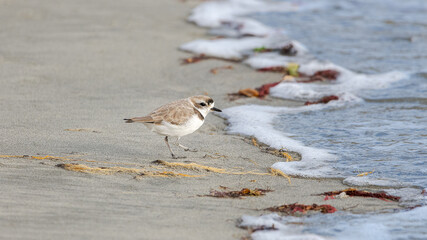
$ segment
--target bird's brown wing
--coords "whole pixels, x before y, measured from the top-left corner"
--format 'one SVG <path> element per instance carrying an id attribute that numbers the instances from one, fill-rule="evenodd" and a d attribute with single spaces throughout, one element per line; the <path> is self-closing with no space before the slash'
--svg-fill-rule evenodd
<path id="1" fill-rule="evenodd" d="M 152 112 L 149 116 L 150 116 L 155 120 L 160 120 L 168 122 L 175 125 L 181 125 L 186 123 L 191 117 L 195 112 L 194 111 L 195 109 L 190 105 L 189 105 L 187 99 L 182 99 L 184 100 L 179 100 L 163 106 L 159 108 Z"/>
<path id="2" fill-rule="evenodd" d="M 180 125 L 184 124 L 191 118 L 193 114 L 197 114 L 202 121 L 203 117 L 193 106 L 189 105 L 188 99 L 182 99 L 162 106 L 158 108 L 148 115 L 143 117 L 137 117 L 130 119 L 130 122 L 152 123 L 156 124 L 160 124 L 164 121 L 168 122 L 175 125 Z"/>

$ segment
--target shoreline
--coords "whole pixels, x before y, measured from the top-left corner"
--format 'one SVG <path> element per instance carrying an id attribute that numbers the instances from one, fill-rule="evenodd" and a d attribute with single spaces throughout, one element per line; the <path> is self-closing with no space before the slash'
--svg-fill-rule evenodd
<path id="1" fill-rule="evenodd" d="M 214 59 L 183 66 L 179 61 L 192 55 L 178 50 L 179 45 L 197 38 L 207 38 L 206 29 L 198 28 L 185 20 L 195 2 L 161 1 L 139 3 L 131 0 L 124 3 L 89 3 L 67 2 L 56 9 L 41 1 L 32 3 L 31 10 L 23 10 L 20 2 L 0 2 L 0 18 L 6 27 L 0 39 L 0 62 L 4 65 L 0 81 L 5 87 L 0 90 L 1 102 L 1 155 L 30 155 L 36 157 L 0 157 L 0 174 L 3 195 L 0 199 L 1 236 L 11 239 L 25 238 L 68 239 L 82 238 L 159 239 L 239 239 L 249 234 L 235 225 L 242 215 L 258 215 L 269 212 L 257 210 L 296 202 L 306 204 L 330 204 L 340 211 L 349 207 L 354 213 L 380 212 L 399 208 L 398 203 L 366 198 L 349 198 L 324 201 L 324 197 L 312 195 L 329 191 L 342 190 L 349 187 L 336 179 L 312 179 L 291 177 L 291 185 L 285 177 L 267 175 L 225 174 L 197 170 L 169 168 L 152 164 L 156 160 L 196 164 L 239 172 L 267 173 L 271 165 L 284 159 L 267 153 L 244 141 L 244 137 L 226 134 L 226 122 L 218 116 L 210 115 L 201 129 L 182 139 L 182 144 L 199 149 L 196 153 L 176 151 L 181 155 L 187 155 L 187 159 L 171 160 L 162 138 L 141 126 L 124 124 L 122 119 L 146 113 L 162 104 L 176 99 L 207 92 L 221 109 L 248 103 L 264 104 L 260 99 L 240 99 L 229 103 L 226 94 L 247 86 L 255 86 L 275 81 L 278 75 L 272 73 L 259 73 L 242 64 L 222 61 Z M 105 174 L 68 171 L 57 164 L 79 163 L 93 169 L 118 167 L 156 171 L 171 171 L 188 175 L 204 175 L 199 177 L 170 176 L 158 177 L 119 172 Z M 242 199 L 219 199 L 208 197 L 197 197 L 225 185 L 234 191 L 244 188 L 270 188 L 275 191 L 262 196 Z M 291 101 L 271 99 L 275 105 L 293 106 L 301 104 Z M 233 69 L 210 73 L 211 68 L 232 65 Z"/>

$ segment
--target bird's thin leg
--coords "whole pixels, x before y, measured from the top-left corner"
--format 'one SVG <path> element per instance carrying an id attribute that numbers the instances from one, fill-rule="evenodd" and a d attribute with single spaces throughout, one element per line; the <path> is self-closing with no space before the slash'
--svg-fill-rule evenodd
<path id="1" fill-rule="evenodd" d="M 185 151 L 196 152 L 198 151 L 195 149 L 191 149 L 179 143 L 180 137 L 177 137 L 177 140 L 175 144 L 180 147 L 184 149 Z"/>
<path id="2" fill-rule="evenodd" d="M 176 156 L 177 155 L 175 155 L 170 147 L 169 143 L 168 142 L 168 136 L 165 137 L 165 142 L 172 156 L 172 158 L 174 158 L 175 160 Z"/>
<path id="3" fill-rule="evenodd" d="M 168 142 L 168 136 L 166 136 L 165 139 L 166 144 L 172 156 L 172 158 L 176 159 L 181 158 L 186 158 L 184 157 L 177 157 L 174 153 L 170 147 L 169 143 Z"/>

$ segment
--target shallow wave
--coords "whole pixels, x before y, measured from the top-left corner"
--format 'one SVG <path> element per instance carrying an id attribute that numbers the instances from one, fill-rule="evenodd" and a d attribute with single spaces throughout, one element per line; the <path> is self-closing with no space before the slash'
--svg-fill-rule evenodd
<path id="1" fill-rule="evenodd" d="M 368 214 L 362 214 L 338 213 L 325 215 L 319 214 L 300 218 L 294 217 L 283 217 L 276 214 L 272 214 L 259 216 L 243 216 L 240 226 L 245 227 L 273 227 L 279 230 L 269 230 L 257 231 L 250 236 L 254 239 L 260 240 L 283 239 L 303 240 L 334 239 L 344 239 L 353 240 L 364 239 L 368 240 L 387 239 L 424 239 L 427 233 L 424 224 L 427 220 L 427 206 L 416 208 L 410 211 L 402 211 L 398 213 Z M 295 225 L 294 222 L 302 222 L 304 225 Z M 408 234 L 408 230 L 413 230 L 417 230 Z M 306 232 L 316 232 L 312 234 Z"/>
<path id="2" fill-rule="evenodd" d="M 288 174 L 306 177 L 335 177 L 333 169 L 331 167 L 331 163 L 337 159 L 335 155 L 324 149 L 308 147 L 302 143 L 287 136 L 282 132 L 274 129 L 274 120 L 278 114 L 290 114 L 321 109 L 326 107 L 339 106 L 341 101 L 335 103 L 330 105 L 315 105 L 297 108 L 277 107 L 253 105 L 246 105 L 229 108 L 223 110 L 222 116 L 228 120 L 229 124 L 227 132 L 233 134 L 238 134 L 256 137 L 259 141 L 278 149 L 282 148 L 300 153 L 302 157 L 301 161 L 289 162 L 279 162 L 274 164 L 272 168 L 278 169 Z"/>
<path id="3" fill-rule="evenodd" d="M 332 95 L 336 95 L 341 97 L 348 101 L 358 101 L 362 100 L 356 95 L 362 90 L 387 88 L 391 84 L 400 80 L 407 79 L 409 75 L 405 73 L 396 71 L 382 74 L 370 75 L 362 74 L 358 74 L 348 70 L 341 70 L 341 74 L 336 81 L 336 83 L 330 84 L 304 83 L 306 84 L 283 82 L 270 90 L 272 96 L 286 99 L 307 100 L 311 100 L 318 99 L 325 96 Z M 324 69 L 320 68 L 319 71 Z"/>

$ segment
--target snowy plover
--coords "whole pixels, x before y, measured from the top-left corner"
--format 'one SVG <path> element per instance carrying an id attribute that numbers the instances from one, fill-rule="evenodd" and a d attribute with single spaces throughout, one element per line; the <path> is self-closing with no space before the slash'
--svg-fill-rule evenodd
<path id="1" fill-rule="evenodd" d="M 209 96 L 193 96 L 188 98 L 175 101 L 159 107 L 148 115 L 143 117 L 137 117 L 129 119 L 123 119 L 128 123 L 138 122 L 142 123 L 153 132 L 165 136 L 165 142 L 173 158 L 177 158 L 177 157 L 169 146 L 168 137 L 177 137 L 176 145 L 182 148 L 186 151 L 192 151 L 187 147 L 183 146 L 179 142 L 180 137 L 190 134 L 200 128 L 204 122 L 204 120 L 210 111 L 214 111 L 221 112 L 221 110 L 214 107 L 214 101 Z"/>

